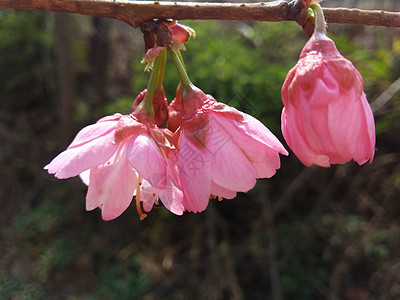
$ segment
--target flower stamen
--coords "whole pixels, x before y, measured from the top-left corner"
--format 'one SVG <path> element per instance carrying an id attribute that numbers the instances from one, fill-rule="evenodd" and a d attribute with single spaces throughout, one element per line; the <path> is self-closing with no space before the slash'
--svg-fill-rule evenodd
<path id="1" fill-rule="evenodd" d="M 210 194 L 210 199 L 217 199 L 218 201 L 222 201 L 223 199 L 221 196 Z"/>
<path id="2" fill-rule="evenodd" d="M 139 215 L 141 221 L 143 221 L 147 216 L 147 214 L 143 213 L 141 206 L 140 199 L 140 191 L 141 181 L 141 177 L 142 176 L 138 175 L 138 184 L 136 192 L 136 208 Z"/>

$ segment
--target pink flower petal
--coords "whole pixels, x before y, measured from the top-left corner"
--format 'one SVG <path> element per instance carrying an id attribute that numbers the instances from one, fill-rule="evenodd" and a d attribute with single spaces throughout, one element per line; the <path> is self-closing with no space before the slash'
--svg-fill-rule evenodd
<path id="1" fill-rule="evenodd" d="M 164 157 L 155 143 L 154 140 L 145 135 L 139 135 L 133 139 L 129 144 L 127 153 L 129 162 L 138 173 L 143 178 L 149 182 L 153 187 L 157 187 L 161 188 L 166 185 L 166 163 Z"/>
<path id="2" fill-rule="evenodd" d="M 175 23 L 169 27 L 171 33 L 172 39 L 176 42 L 180 43 L 184 43 L 188 41 L 191 35 L 189 31 L 187 26 L 181 24 Z"/>
<path id="3" fill-rule="evenodd" d="M 159 54 L 160 54 L 161 50 L 165 48 L 166 47 L 157 46 L 152 48 L 151 48 L 146 52 L 145 57 L 143 60 L 143 62 L 149 62 L 154 61 Z"/>
<path id="4" fill-rule="evenodd" d="M 325 151 L 330 154 L 330 160 L 331 164 L 342 164 L 349 161 L 353 158 L 353 153 L 362 147 L 361 142 L 359 145 L 359 137 L 364 125 L 364 114 L 361 108 L 361 103 L 354 98 L 354 90 L 349 92 L 351 93 L 343 95 L 330 104 L 328 108 L 328 115 L 325 121 L 329 128 L 328 134 L 332 137 L 331 147 L 330 152 Z M 344 111 L 343 107 L 347 107 Z"/>
<path id="5" fill-rule="evenodd" d="M 207 150 L 202 151 L 187 138 L 184 132 L 183 132 L 180 143 L 178 165 L 183 193 L 183 204 L 186 210 L 194 212 L 200 212 L 206 209 L 208 204 L 211 190 L 211 168 L 210 159 Z"/>
<path id="6" fill-rule="evenodd" d="M 364 136 L 363 143 L 368 144 L 369 141 L 369 147 L 367 147 L 365 151 L 366 151 L 364 159 L 370 158 L 369 159 L 371 164 L 372 162 L 374 157 L 375 151 L 376 137 L 375 132 L 375 123 L 373 113 L 364 93 L 363 92 L 361 101 L 365 115 L 366 127 L 363 129 L 367 131 L 367 133 L 364 133 Z M 360 159 L 354 159 L 360 164 L 363 164 Z"/>
<path id="7" fill-rule="evenodd" d="M 228 119 L 218 118 L 219 122 L 224 126 L 227 126 L 227 130 L 233 132 L 239 130 L 247 135 L 260 142 L 274 149 L 280 153 L 284 155 L 288 155 L 288 153 L 281 143 L 271 131 L 257 119 L 249 115 L 242 112 L 235 110 L 243 116 L 244 121 L 232 120 Z"/>
<path id="8" fill-rule="evenodd" d="M 111 220 L 121 215 L 127 208 L 130 204 L 132 200 L 134 192 L 137 186 L 137 177 L 134 170 L 129 163 L 126 156 L 126 149 L 120 149 L 121 151 L 120 155 L 114 163 L 96 167 L 91 169 L 90 174 L 90 182 L 86 199 L 86 209 L 91 210 L 97 207 L 101 207 L 102 211 L 102 218 L 105 220 Z"/>
<path id="9" fill-rule="evenodd" d="M 105 135 L 114 130 L 118 122 L 119 121 L 114 119 L 105 121 L 101 121 L 101 118 L 98 122 L 85 127 L 80 131 L 78 133 L 72 142 L 67 149 L 75 148 L 88 143 Z M 112 115 L 108 117 L 113 117 Z M 119 120 L 119 115 L 118 118 Z"/>
<path id="10" fill-rule="evenodd" d="M 281 123 L 283 135 L 289 146 L 302 163 L 307 166 L 314 164 L 325 167 L 329 167 L 329 157 L 315 152 L 307 143 L 305 138 L 303 138 L 304 135 L 302 125 L 297 122 L 295 118 L 299 116 L 295 111 L 294 107 L 289 104 L 282 110 L 282 123 Z"/>
<path id="11" fill-rule="evenodd" d="M 216 120 L 218 131 L 226 133 L 220 133 L 220 141 L 231 139 L 244 154 L 256 169 L 256 178 L 269 178 L 276 173 L 276 170 L 280 168 L 280 159 L 279 154 L 275 149 L 270 147 L 249 135 L 247 133 L 242 127 L 236 127 L 237 123 L 230 119 L 225 118 L 215 115 L 210 119 Z M 214 140 L 217 140 L 214 136 Z"/>
<path id="12" fill-rule="evenodd" d="M 257 178 L 271 178 L 276 172 L 280 167 L 280 158 L 278 152 L 275 151 L 271 149 L 265 149 L 264 155 L 263 159 L 259 161 L 253 162 L 253 164 L 256 170 Z"/>
<path id="13" fill-rule="evenodd" d="M 303 101 L 295 105 L 287 104 L 287 113 L 290 118 L 288 118 L 287 124 L 290 128 L 295 127 L 293 130 L 301 132 L 301 136 L 304 141 L 310 148 L 315 150 L 316 155 L 325 155 L 328 153 L 337 152 L 334 150 L 333 139 L 329 130 L 329 126 L 327 121 L 328 115 L 328 106 L 330 103 L 322 103 L 319 105 L 315 100 L 311 106 L 308 101 Z M 305 99 L 309 99 L 311 101 L 303 91 L 299 91 L 299 95 Z M 321 98 L 321 102 L 326 101 Z M 324 139 L 319 138 L 324 135 Z M 307 156 L 307 153 L 303 154 Z"/>
<path id="14" fill-rule="evenodd" d="M 90 169 L 87 170 L 79 174 L 79 176 L 84 184 L 87 186 L 89 185 L 90 181 Z"/>
<path id="15" fill-rule="evenodd" d="M 211 194 L 217 196 L 227 199 L 231 199 L 235 198 L 237 194 L 236 191 L 230 190 L 223 187 L 217 184 L 213 181 L 212 180 L 211 190 Z"/>
<path id="16" fill-rule="evenodd" d="M 256 170 L 252 164 L 234 141 L 235 135 L 229 136 L 219 122 L 220 118 L 214 117 L 210 119 L 210 127 L 209 136 L 207 144 L 207 149 L 213 155 L 212 160 L 212 180 L 217 184 L 228 189 L 242 192 L 246 192 L 252 188 L 253 188 L 256 182 Z M 232 163 L 232 159 L 234 159 L 235 163 Z"/>
<path id="17" fill-rule="evenodd" d="M 128 115 L 125 115 L 120 118 L 117 124 L 115 129 L 114 140 L 116 142 L 120 142 L 128 139 L 129 138 L 145 133 L 147 129 L 145 124 L 142 123 L 138 121 L 136 117 L 132 114 Z"/>
<path id="18" fill-rule="evenodd" d="M 280 161 L 279 152 L 272 148 L 259 141 L 248 135 L 243 131 L 237 128 L 232 128 L 229 132 L 232 136 L 233 142 L 241 149 L 244 154 L 250 161 L 256 169 L 256 178 L 269 178 L 273 176 L 280 167 Z M 218 118 L 218 122 L 227 130 L 230 128 L 228 123 L 233 123 L 228 119 Z"/>
<path id="19" fill-rule="evenodd" d="M 175 186 L 169 175 L 167 178 L 167 183 L 165 187 L 161 189 L 157 188 L 155 188 L 157 194 L 165 207 L 173 213 L 177 215 L 182 215 L 185 209 L 183 203 L 183 193 L 179 188 Z"/>
<path id="20" fill-rule="evenodd" d="M 183 194 L 181 190 L 173 183 L 170 176 L 167 176 L 167 183 L 165 187 L 161 189 L 152 187 L 148 181 L 142 179 L 142 183 L 140 187 L 140 201 L 142 201 L 144 210 L 148 212 L 151 210 L 158 197 L 165 207 L 173 213 L 178 215 L 182 215 L 185 209 L 184 209 L 182 201 L 183 201 Z M 133 194 L 136 195 L 136 190 Z"/>
<path id="21" fill-rule="evenodd" d="M 114 154 L 118 147 L 119 146 L 113 143 L 114 137 L 114 132 L 112 131 L 106 134 L 81 145 L 65 150 L 52 160 L 45 168 L 48 170 L 49 174 L 55 174 L 55 178 L 62 179 L 76 176 L 84 171 L 106 162 Z"/>
<path id="22" fill-rule="evenodd" d="M 143 204 L 143 209 L 147 212 L 151 211 L 152 208 L 155 202 L 158 198 L 158 194 L 157 196 L 156 191 L 150 184 L 150 183 L 143 179 L 142 178 L 142 182 L 140 186 L 140 200 Z M 137 189 L 134 193 L 135 196 L 137 196 Z"/>

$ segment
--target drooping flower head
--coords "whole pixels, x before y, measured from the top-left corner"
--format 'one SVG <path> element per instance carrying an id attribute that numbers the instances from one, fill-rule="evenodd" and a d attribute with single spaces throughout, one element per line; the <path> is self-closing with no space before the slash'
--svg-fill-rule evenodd
<path id="1" fill-rule="evenodd" d="M 174 141 L 179 150 L 177 163 L 179 176 L 183 194 L 183 204 L 186 210 L 194 212 L 201 212 L 207 207 L 210 196 L 231 199 L 235 197 L 237 192 L 246 192 L 253 188 L 256 182 L 256 178 L 268 178 L 274 175 L 280 164 L 279 152 L 287 156 L 287 152 L 275 136 L 258 120 L 227 105 L 217 102 L 212 96 L 207 95 L 191 83 L 183 66 L 181 58 L 176 52 L 171 51 L 171 56 L 180 75 L 181 83 L 177 90 L 177 98 L 169 105 L 170 117 L 168 124 L 169 128 L 174 131 Z"/>
<path id="2" fill-rule="evenodd" d="M 326 36 L 324 19 L 321 7 L 317 4 L 312 4 L 316 20 L 314 33 L 302 51 L 298 63 L 288 74 L 282 88 L 282 99 L 284 106 L 281 118 L 282 133 L 287 143 L 299 159 L 307 166 L 314 164 L 328 168 L 331 164 L 342 164 L 353 159 L 360 165 L 374 158 L 375 144 L 375 126 L 372 112 L 364 92 L 363 80 L 360 74 L 349 60 L 345 59 L 338 51 L 333 41 Z"/>
<path id="3" fill-rule="evenodd" d="M 46 167 L 50 173 L 61 179 L 79 175 L 88 186 L 86 201 L 86 209 L 91 210 L 97 207 L 101 209 L 103 219 L 110 220 L 117 217 L 126 210 L 135 195 L 137 210 L 141 218 L 145 217 L 141 207 L 146 211 L 150 211 L 158 197 L 166 208 L 179 216 L 185 210 L 196 212 L 202 211 L 207 207 L 209 198 L 234 198 L 237 192 L 246 192 L 254 187 L 257 178 L 268 178 L 274 175 L 280 164 L 279 154 L 287 155 L 287 152 L 279 141 L 261 122 L 250 116 L 226 105 L 218 102 L 211 96 L 204 93 L 190 82 L 179 51 L 190 36 L 190 30 L 174 22 L 153 21 L 141 27 L 145 36 L 146 58 L 152 71 L 147 89 L 138 95 L 132 106 L 133 112 L 128 115 L 117 114 L 100 119 L 96 124 L 90 125 L 81 130 L 69 147 L 55 158 Z M 167 48 L 179 73 L 180 81 L 175 98 L 168 108 L 162 82 L 165 66 L 165 56 Z M 167 124 L 168 128 L 160 128 Z"/>
<path id="4" fill-rule="evenodd" d="M 140 94 L 134 106 L 134 111 L 128 115 L 115 114 L 101 119 L 96 123 L 83 128 L 77 135 L 71 144 L 45 167 L 50 174 L 54 174 L 57 178 L 62 179 L 80 175 L 88 185 L 86 204 L 87 211 L 101 207 L 103 220 L 109 220 L 114 219 L 124 212 L 130 204 L 134 195 L 136 195 L 136 206 L 141 219 L 147 216 L 141 211 L 140 199 L 146 211 L 150 210 L 157 198 L 161 199 L 165 207 L 175 214 L 182 214 L 184 209 L 182 203 L 182 193 L 177 185 L 176 167 L 171 164 L 170 160 L 175 160 L 176 151 L 172 143 L 172 133 L 167 129 L 159 128 L 155 123 L 156 119 L 152 105 L 155 87 L 159 69 L 163 55 L 155 61 L 155 67 L 151 75 L 147 92 Z"/>

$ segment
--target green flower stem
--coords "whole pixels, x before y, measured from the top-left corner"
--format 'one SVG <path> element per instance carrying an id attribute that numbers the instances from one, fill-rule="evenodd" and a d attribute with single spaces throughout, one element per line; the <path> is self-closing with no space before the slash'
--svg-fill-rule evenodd
<path id="1" fill-rule="evenodd" d="M 169 53 L 177 71 L 182 85 L 183 87 L 184 92 L 186 92 L 193 89 L 195 87 L 194 86 L 190 80 L 186 72 L 185 66 L 184 66 L 182 57 L 179 52 L 180 51 L 176 51 L 170 50 Z"/>
<path id="2" fill-rule="evenodd" d="M 313 4 L 309 6 L 313 11 L 314 12 L 315 24 L 314 34 L 322 34 L 326 35 L 327 34 L 326 29 L 326 24 L 323 11 L 321 6 L 318 4 Z"/>
<path id="3" fill-rule="evenodd" d="M 183 66 L 186 71 L 186 67 L 184 63 L 183 58 L 180 51 L 177 51 L 176 53 L 178 56 L 180 60 L 182 65 L 183 65 Z"/>
<path id="4" fill-rule="evenodd" d="M 156 86 L 158 87 L 162 87 L 163 80 L 166 66 L 166 50 L 165 48 L 160 52 L 159 56 L 161 57 L 161 60 L 158 72 Z"/>
<path id="5" fill-rule="evenodd" d="M 166 53 L 164 48 L 156 58 L 154 62 L 154 66 L 150 76 L 145 97 L 141 104 L 139 105 L 138 109 L 145 109 L 147 113 L 154 117 L 153 100 L 155 92 L 157 86 L 162 85 L 162 82 L 164 74 L 166 61 Z"/>

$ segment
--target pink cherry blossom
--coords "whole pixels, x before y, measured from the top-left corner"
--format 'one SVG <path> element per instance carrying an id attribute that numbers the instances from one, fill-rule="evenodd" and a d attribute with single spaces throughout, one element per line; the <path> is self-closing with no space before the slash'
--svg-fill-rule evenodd
<path id="1" fill-rule="evenodd" d="M 235 197 L 237 192 L 246 192 L 255 186 L 256 178 L 268 178 L 274 175 L 280 164 L 279 152 L 287 156 L 287 152 L 279 141 L 261 122 L 250 116 L 215 100 L 212 96 L 204 94 L 201 90 L 196 88 L 187 92 L 182 99 L 182 103 L 178 103 L 181 96 L 177 97 L 173 103 L 173 109 L 182 109 L 175 115 L 181 119 L 181 125 L 173 135 L 179 146 L 178 159 L 177 163 L 180 176 L 180 182 L 184 195 L 183 203 L 186 210 L 194 212 L 201 212 L 207 207 L 210 195 L 231 199 Z"/>
<path id="2" fill-rule="evenodd" d="M 375 126 L 372 112 L 363 89 L 363 80 L 360 74 L 349 60 L 345 59 L 338 51 L 333 41 L 320 31 L 316 31 L 305 46 L 296 65 L 288 74 L 282 89 L 282 98 L 284 106 L 281 118 L 282 133 L 287 143 L 299 159 L 307 166 L 314 164 L 328 168 L 331 164 L 342 164 L 353 159 L 361 165 L 374 158 L 375 144 Z"/>
<path id="3" fill-rule="evenodd" d="M 158 196 L 166 208 L 172 212 L 179 215 L 183 214 L 182 193 L 177 186 L 177 175 L 172 174 L 177 170 L 168 161 L 176 155 L 171 143 L 172 135 L 167 129 L 159 129 L 154 123 L 140 122 L 133 112 L 129 115 L 117 114 L 100 119 L 97 123 L 87 126 L 80 131 L 68 148 L 51 161 L 45 168 L 50 174 L 54 174 L 56 178 L 63 179 L 79 175 L 88 186 L 86 201 L 86 210 L 92 210 L 98 207 L 102 209 L 102 216 L 104 220 L 111 220 L 122 214 L 130 204 L 135 194 L 140 194 L 141 186 L 146 187 L 142 192 L 143 205 L 146 211 L 150 210 Z M 141 215 L 140 206 L 138 211 Z"/>

